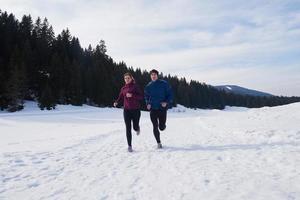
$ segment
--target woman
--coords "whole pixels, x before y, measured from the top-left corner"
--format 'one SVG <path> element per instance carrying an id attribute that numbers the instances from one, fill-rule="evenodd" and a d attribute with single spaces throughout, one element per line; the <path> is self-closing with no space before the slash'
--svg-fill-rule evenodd
<path id="1" fill-rule="evenodd" d="M 125 85 L 122 87 L 118 98 L 114 103 L 114 107 L 115 107 L 121 102 L 123 102 L 124 112 L 123 110 L 124 119 L 126 127 L 126 132 L 128 147 L 128 151 L 131 152 L 133 151 L 131 141 L 132 143 L 131 123 L 132 121 L 133 125 L 133 128 L 136 132 L 138 136 L 140 132 L 139 122 L 141 113 L 140 108 L 140 100 L 144 99 L 143 98 L 143 95 L 139 87 L 135 82 L 133 76 L 129 73 L 125 73 L 124 76 Z"/>

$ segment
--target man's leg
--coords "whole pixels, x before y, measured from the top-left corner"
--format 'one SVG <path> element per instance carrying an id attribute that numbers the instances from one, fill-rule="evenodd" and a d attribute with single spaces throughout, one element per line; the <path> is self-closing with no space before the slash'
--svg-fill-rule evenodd
<path id="1" fill-rule="evenodd" d="M 167 109 L 162 109 L 164 110 L 159 110 L 159 128 L 161 131 L 165 130 L 166 126 L 167 113 Z"/>
<path id="2" fill-rule="evenodd" d="M 157 142 L 157 143 L 161 143 L 160 138 L 160 133 L 158 129 L 158 110 L 152 110 L 151 109 L 150 114 L 151 121 L 153 125 L 153 131 L 155 138 Z"/>
<path id="3" fill-rule="evenodd" d="M 126 127 L 126 134 L 128 146 L 131 147 L 132 143 L 131 145 L 132 140 L 131 127 L 131 115 L 130 111 L 126 110 L 124 110 L 123 115 L 124 115 L 124 119 Z"/>

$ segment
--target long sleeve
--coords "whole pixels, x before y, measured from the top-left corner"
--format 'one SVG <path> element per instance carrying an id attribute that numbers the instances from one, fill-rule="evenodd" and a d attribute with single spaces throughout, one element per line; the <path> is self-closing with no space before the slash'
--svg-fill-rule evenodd
<path id="1" fill-rule="evenodd" d="M 144 92 L 144 97 L 146 105 L 151 104 L 149 90 L 149 86 L 146 86 Z"/>
<path id="2" fill-rule="evenodd" d="M 117 100 L 114 101 L 117 103 L 123 102 L 124 98 L 123 91 L 123 89 L 121 89 Z"/>
<path id="3" fill-rule="evenodd" d="M 143 98 L 143 94 L 139 86 L 137 84 L 135 87 L 135 92 L 133 94 L 133 98 L 137 100 L 142 100 Z"/>
<path id="4" fill-rule="evenodd" d="M 171 86 L 167 83 L 166 86 L 166 100 L 169 105 L 173 102 L 173 94 Z"/>

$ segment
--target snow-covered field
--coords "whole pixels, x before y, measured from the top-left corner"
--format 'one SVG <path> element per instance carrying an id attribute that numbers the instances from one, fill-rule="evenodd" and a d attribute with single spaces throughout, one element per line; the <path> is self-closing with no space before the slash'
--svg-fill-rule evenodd
<path id="1" fill-rule="evenodd" d="M 53 111 L 39 111 L 34 103 L 27 102 L 25 110 L 17 113 L 10 113 L 0 112 L 0 199 L 12 200 L 17 199 L 56 199 L 60 200 L 71 199 L 87 200 L 92 199 L 102 200 L 107 199 L 125 200 L 129 199 L 148 200 L 176 200 L 181 199 L 190 200 L 201 199 L 208 200 L 212 199 L 217 200 L 293 200 L 300 199 L 300 103 L 277 107 L 256 109 L 236 108 L 228 108 L 223 111 L 213 110 L 192 110 L 181 107 L 169 111 L 166 131 L 162 132 L 161 136 L 164 149 L 158 151 L 152 133 L 152 126 L 147 112 L 142 112 L 141 125 L 142 132 L 140 136 L 133 135 L 133 153 L 128 153 L 121 109 L 105 108 L 62 106 Z"/>

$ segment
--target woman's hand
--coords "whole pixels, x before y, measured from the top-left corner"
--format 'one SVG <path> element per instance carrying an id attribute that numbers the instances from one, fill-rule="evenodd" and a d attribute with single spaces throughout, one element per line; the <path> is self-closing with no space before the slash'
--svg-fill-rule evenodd
<path id="1" fill-rule="evenodd" d="M 116 102 L 114 102 L 113 105 L 115 107 L 119 104 Z"/>
<path id="2" fill-rule="evenodd" d="M 132 98 L 132 93 L 126 93 L 126 97 L 130 98 L 131 96 Z"/>

